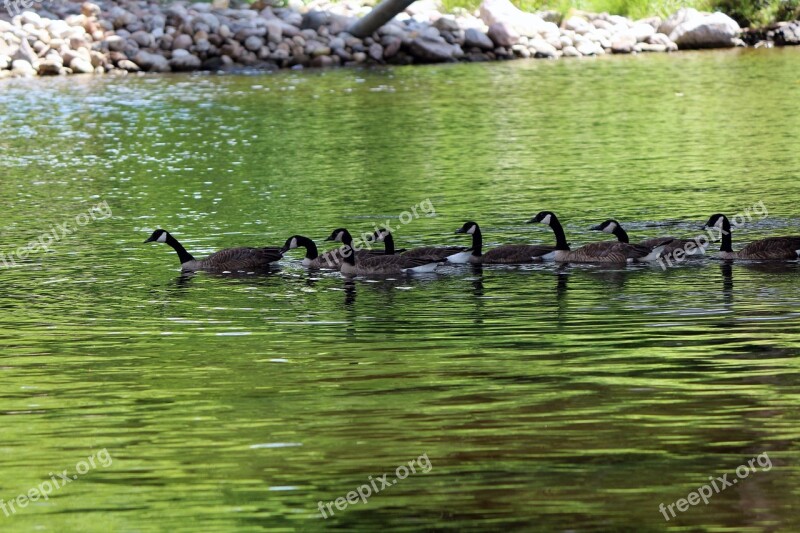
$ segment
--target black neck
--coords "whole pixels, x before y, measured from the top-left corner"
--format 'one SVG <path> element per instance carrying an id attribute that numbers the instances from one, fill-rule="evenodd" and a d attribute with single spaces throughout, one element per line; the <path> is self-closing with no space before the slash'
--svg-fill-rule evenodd
<path id="1" fill-rule="evenodd" d="M 551 214 L 550 226 L 554 233 L 556 240 L 556 250 L 564 250 L 569 251 L 570 249 L 562 226 L 556 216 Z"/>
<path id="2" fill-rule="evenodd" d="M 355 254 L 352 248 L 352 244 L 353 240 L 351 235 L 346 229 L 343 233 L 341 242 L 343 243 L 342 250 L 343 260 L 351 266 L 355 266 Z"/>
<path id="3" fill-rule="evenodd" d="M 478 257 L 482 256 L 482 236 L 480 228 L 476 224 L 474 227 L 475 229 L 472 235 L 472 255 Z"/>
<path id="4" fill-rule="evenodd" d="M 612 233 L 617 237 L 619 242 L 625 243 L 629 243 L 629 239 L 628 235 L 622 227 L 618 223 Z"/>
<path id="5" fill-rule="evenodd" d="M 385 246 L 384 251 L 385 255 L 395 255 L 395 248 L 393 238 L 391 233 L 386 233 L 383 240 Z"/>
<path id="6" fill-rule="evenodd" d="M 318 250 L 316 244 L 312 240 L 304 236 L 300 236 L 295 238 L 298 245 L 303 247 L 306 249 L 306 253 L 305 258 L 312 260 L 316 259 L 318 256 Z"/>
<path id="7" fill-rule="evenodd" d="M 732 241 L 730 224 L 728 218 L 723 216 L 722 218 L 723 222 L 722 228 L 721 242 L 720 251 L 725 252 L 733 252 L 732 247 Z"/>
<path id="8" fill-rule="evenodd" d="M 166 244 L 170 245 L 177 253 L 179 257 L 180 263 L 183 264 L 194 260 L 194 258 L 171 234 L 168 234 L 166 241 Z"/>

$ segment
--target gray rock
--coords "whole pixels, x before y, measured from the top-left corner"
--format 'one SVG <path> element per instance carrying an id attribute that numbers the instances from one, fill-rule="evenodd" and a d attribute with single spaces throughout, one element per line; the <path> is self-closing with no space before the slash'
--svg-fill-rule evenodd
<path id="1" fill-rule="evenodd" d="M 455 18 L 449 15 L 439 17 L 434 23 L 434 26 L 440 31 L 444 31 L 455 32 L 461 29 L 458 23 Z"/>
<path id="2" fill-rule="evenodd" d="M 44 61 L 40 62 L 38 69 L 38 75 L 59 75 L 65 73 L 62 61 L 61 62 L 60 57 L 58 60 L 52 59 L 47 59 Z"/>
<path id="3" fill-rule="evenodd" d="M 254 51 L 258 51 L 264 44 L 263 38 L 253 35 L 252 35 L 245 40 L 244 45 L 247 50 Z"/>
<path id="4" fill-rule="evenodd" d="M 132 60 L 143 70 L 154 72 L 166 72 L 170 71 L 169 63 L 166 58 L 160 55 L 140 50 Z"/>
<path id="5" fill-rule="evenodd" d="M 464 48 L 479 48 L 485 50 L 490 50 L 494 48 L 494 44 L 490 38 L 486 34 L 475 28 L 469 28 L 465 30 L 464 41 Z"/>
<path id="6" fill-rule="evenodd" d="M 368 47 L 368 54 L 372 59 L 376 61 L 380 61 L 383 59 L 384 51 L 383 46 L 378 43 L 374 43 Z"/>
<path id="7" fill-rule="evenodd" d="M 199 69 L 201 66 L 202 62 L 196 55 L 188 54 L 177 56 L 173 56 L 169 63 L 172 70 L 177 71 L 193 71 Z"/>
<path id="8" fill-rule="evenodd" d="M 501 23 L 495 23 L 489 26 L 487 34 L 490 39 L 494 42 L 496 46 L 505 47 L 509 47 L 515 44 L 519 41 L 520 35 L 508 24 L 500 22 Z"/>
<path id="9" fill-rule="evenodd" d="M 451 61 L 464 54 L 459 45 L 452 45 L 448 43 L 427 39 L 420 37 L 416 37 L 410 43 L 409 47 L 414 56 L 430 62 L 442 62 Z"/>
<path id="10" fill-rule="evenodd" d="M 800 45 L 800 21 L 794 21 L 796 22 L 782 23 L 773 31 L 773 38 L 776 45 L 780 46 L 795 45 Z"/>
<path id="11" fill-rule="evenodd" d="M 155 45 L 155 39 L 152 35 L 147 32 L 143 31 L 138 31 L 131 34 L 131 39 L 135 42 L 141 47 L 145 48 L 154 47 Z"/>
<path id="12" fill-rule="evenodd" d="M 403 42 L 401 38 L 394 36 L 384 36 L 382 41 L 384 49 L 383 54 L 385 58 L 390 58 L 395 56 L 399 51 L 401 47 Z"/>
<path id="13" fill-rule="evenodd" d="M 301 29 L 310 29 L 315 31 L 328 22 L 330 18 L 328 12 L 311 9 L 303 17 L 300 26 Z"/>
<path id="14" fill-rule="evenodd" d="M 693 8 L 681 8 L 661 23 L 657 29 L 658 32 L 669 36 L 679 25 L 692 19 L 702 17 L 702 14 Z"/>
<path id="15" fill-rule="evenodd" d="M 733 19 L 722 13 L 718 12 L 691 18 L 677 26 L 670 35 L 670 40 L 674 42 L 682 49 L 710 48 L 731 47 L 736 46 L 741 29 Z"/>
<path id="16" fill-rule="evenodd" d="M 187 50 L 191 48 L 193 44 L 193 40 L 191 36 L 186 34 L 180 34 L 174 37 L 172 45 L 173 50 L 178 49 L 183 49 Z"/>

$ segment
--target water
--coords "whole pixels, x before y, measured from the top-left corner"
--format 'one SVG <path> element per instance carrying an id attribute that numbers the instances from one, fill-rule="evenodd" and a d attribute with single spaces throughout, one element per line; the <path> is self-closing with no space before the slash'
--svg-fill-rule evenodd
<path id="1" fill-rule="evenodd" d="M 89 77 L 4 81 L 0 101 L 2 158 L 0 252 L 9 253 L 59 224 L 71 223 L 71 234 L 2 271 L 0 389 L 2 424 L 0 498 L 8 501 L 64 471 L 87 470 L 70 483 L 0 520 L 3 531 L 220 531 L 397 530 L 658 531 L 674 525 L 693 530 L 797 530 L 800 477 L 798 448 L 800 264 L 724 266 L 710 258 L 663 271 L 657 267 L 543 266 L 456 268 L 410 280 L 358 280 L 348 285 L 336 273 L 307 273 L 299 266 L 300 252 L 267 277 L 179 276 L 176 254 L 163 245 L 141 243 L 157 227 L 167 228 L 198 256 L 231 245 L 279 245 L 296 232 L 321 241 L 336 226 L 362 232 L 427 200 L 436 208 L 394 231 L 398 246 L 467 243 L 453 231 L 470 218 L 482 224 L 485 243 L 553 242 L 552 232 L 523 222 L 542 208 L 558 212 L 572 244 L 607 238 L 587 228 L 612 216 L 624 223 L 633 240 L 668 234 L 692 237 L 712 212 L 738 213 L 763 201 L 769 216 L 755 218 L 734 235 L 734 246 L 767 235 L 798 233 L 800 119 L 792 106 L 800 95 L 800 49 L 609 57 L 589 61 L 529 62 L 230 76 Z M 723 475 L 765 452 L 770 464 L 666 522 L 659 509 Z M 416 473 L 323 520 L 317 508 L 420 457 Z M 105 201 L 114 217 L 78 225 L 74 217 Z"/>

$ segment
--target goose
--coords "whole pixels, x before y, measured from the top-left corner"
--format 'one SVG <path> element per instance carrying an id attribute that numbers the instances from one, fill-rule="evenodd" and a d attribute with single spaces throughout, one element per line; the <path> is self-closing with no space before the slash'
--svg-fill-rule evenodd
<path id="1" fill-rule="evenodd" d="M 375 238 L 376 242 L 383 242 L 385 247 L 385 253 L 390 255 L 396 253 L 402 254 L 404 257 L 415 258 L 422 258 L 437 262 L 445 261 L 447 257 L 453 254 L 468 250 L 461 246 L 429 246 L 419 247 L 408 250 L 403 249 L 397 250 L 394 247 L 393 237 L 390 231 L 385 229 L 378 229 L 375 233 Z"/>
<path id="2" fill-rule="evenodd" d="M 697 239 L 679 239 L 669 236 L 652 238 L 641 241 L 637 244 L 650 248 L 654 248 L 658 246 L 663 246 L 661 256 L 669 256 L 680 249 L 685 256 L 697 256 L 704 255 L 709 243 L 705 240 L 701 242 Z M 612 219 L 608 219 L 598 225 L 592 227 L 590 230 L 601 231 L 615 235 L 620 243 L 629 243 L 629 238 L 627 233 L 618 221 Z"/>
<path id="3" fill-rule="evenodd" d="M 769 237 L 751 242 L 739 251 L 734 252 L 732 248 L 732 242 L 730 222 L 724 214 L 713 214 L 703 228 L 714 228 L 721 231 L 721 244 L 718 256 L 721 259 L 781 260 L 793 260 L 800 258 L 800 236 Z"/>
<path id="4" fill-rule="evenodd" d="M 144 243 L 152 242 L 165 243 L 169 245 L 177 252 L 182 271 L 188 272 L 195 271 L 210 271 L 214 272 L 233 271 L 250 271 L 268 268 L 270 264 L 282 258 L 280 249 L 273 247 L 254 248 L 248 247 L 241 247 L 225 249 L 212 254 L 204 259 L 196 259 L 168 232 L 162 229 L 156 229 Z"/>
<path id="5" fill-rule="evenodd" d="M 468 234 L 472 236 L 472 247 L 464 251 L 448 256 L 447 260 L 452 263 L 493 264 L 511 264 L 530 263 L 543 260 L 548 254 L 552 254 L 556 250 L 554 246 L 536 245 L 503 245 L 490 249 L 483 255 L 482 250 L 482 235 L 479 225 L 472 221 L 467 221 L 460 229 L 456 230 L 455 234 Z"/>
<path id="6" fill-rule="evenodd" d="M 343 243 L 343 261 L 340 269 L 341 273 L 348 276 L 361 275 L 389 275 L 434 272 L 439 263 L 425 258 L 413 258 L 400 255 L 361 255 L 352 253 L 352 236 L 346 228 L 338 228 L 333 231 L 326 241 L 335 241 Z"/>
<path id="7" fill-rule="evenodd" d="M 342 249 L 338 248 L 319 254 L 318 249 L 314 241 L 307 237 L 300 235 L 294 235 L 289 237 L 281 249 L 281 253 L 285 254 L 289 250 L 304 247 L 306 250 L 306 254 L 302 262 L 303 267 L 314 269 L 332 269 L 339 270 L 343 261 Z M 364 257 L 376 255 L 392 255 L 395 251 L 392 245 L 391 249 L 387 246 L 386 250 L 359 250 L 355 252 L 358 257 Z M 373 239 L 377 241 L 377 231 Z"/>
<path id="8" fill-rule="evenodd" d="M 541 211 L 527 223 L 542 223 L 550 226 L 556 237 L 556 249 L 554 253 L 546 258 L 561 262 L 586 263 L 618 263 L 655 261 L 662 250 L 662 246 L 651 248 L 644 246 L 618 242 L 598 242 L 585 245 L 575 250 L 571 250 L 563 229 L 555 214 L 549 211 Z"/>

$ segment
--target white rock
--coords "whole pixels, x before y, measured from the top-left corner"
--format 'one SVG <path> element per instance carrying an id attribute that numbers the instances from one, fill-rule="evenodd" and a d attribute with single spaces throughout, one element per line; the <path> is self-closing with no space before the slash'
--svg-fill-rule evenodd
<path id="1" fill-rule="evenodd" d="M 23 59 L 16 59 L 12 61 L 11 70 L 14 75 L 27 77 L 34 76 L 38 73 L 31 64 L 31 63 Z"/>
<path id="2" fill-rule="evenodd" d="M 721 12 L 717 12 L 706 16 L 692 18 L 676 27 L 670 35 L 670 40 L 676 43 L 679 48 L 708 48 L 731 47 L 736 46 L 741 29 L 736 21 Z"/>
<path id="3" fill-rule="evenodd" d="M 558 27 L 551 22 L 547 22 L 537 15 L 530 13 L 524 12 L 515 7 L 509 0 L 483 0 L 479 9 L 481 18 L 488 27 L 497 23 L 504 23 L 511 27 L 517 34 L 532 37 L 550 31 L 557 31 Z"/>

